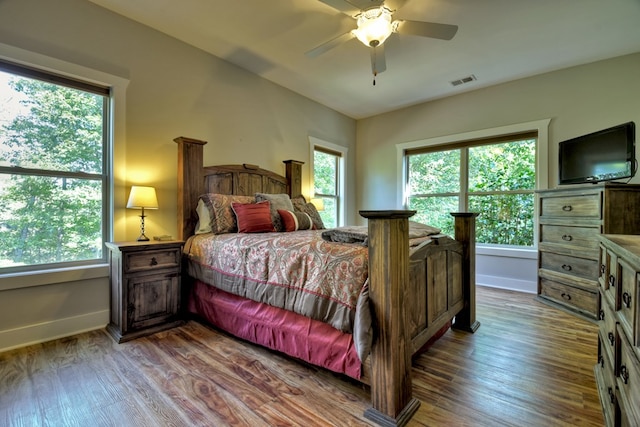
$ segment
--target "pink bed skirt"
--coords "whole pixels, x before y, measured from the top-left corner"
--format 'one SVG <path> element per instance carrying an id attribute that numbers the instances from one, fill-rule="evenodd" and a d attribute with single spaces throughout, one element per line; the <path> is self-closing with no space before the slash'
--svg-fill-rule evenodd
<path id="1" fill-rule="evenodd" d="M 295 313 L 243 298 L 217 289 L 200 281 L 195 281 L 188 302 L 188 310 L 204 319 L 213 325 L 238 337 L 327 369 L 344 374 L 356 379 L 361 379 L 362 366 L 355 349 L 351 335 L 342 332 L 326 324 Z"/>

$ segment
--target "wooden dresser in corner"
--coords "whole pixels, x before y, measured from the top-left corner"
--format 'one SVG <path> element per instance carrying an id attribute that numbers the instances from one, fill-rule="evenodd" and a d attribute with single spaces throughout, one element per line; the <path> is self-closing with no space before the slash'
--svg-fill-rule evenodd
<path id="1" fill-rule="evenodd" d="M 599 314 L 598 359 L 594 371 L 606 425 L 611 427 L 618 426 L 640 426 L 640 312 L 640 239 L 640 235 L 601 235 L 600 240 L 600 266 L 599 291 L 601 298 L 601 309 Z"/>
<path id="2" fill-rule="evenodd" d="M 600 310 L 600 300 L 598 292 L 598 279 L 600 272 L 598 235 L 603 234 L 640 234 L 640 185 L 609 183 L 564 186 L 558 189 L 538 191 L 539 236 L 538 249 L 538 298 L 544 302 L 593 321 L 597 320 Z"/>

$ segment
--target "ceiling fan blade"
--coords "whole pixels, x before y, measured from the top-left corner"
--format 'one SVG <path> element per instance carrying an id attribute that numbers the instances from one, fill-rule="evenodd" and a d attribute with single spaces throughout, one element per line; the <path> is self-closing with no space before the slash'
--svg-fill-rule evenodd
<path id="1" fill-rule="evenodd" d="M 371 60 L 372 72 L 374 76 L 383 72 L 386 70 L 386 60 L 385 55 L 384 44 L 378 46 L 371 49 Z"/>
<path id="2" fill-rule="evenodd" d="M 341 35 L 322 44 L 306 52 L 305 54 L 307 57 L 314 58 L 354 38 L 354 36 L 351 31 Z"/>
<path id="3" fill-rule="evenodd" d="M 457 25 L 442 24 L 438 23 L 415 21 L 405 20 L 399 25 L 398 32 L 401 34 L 407 34 L 437 39 L 450 40 L 454 37 L 458 29 Z"/>
<path id="4" fill-rule="evenodd" d="M 390 10 L 395 11 L 399 10 L 406 2 L 406 0 L 384 0 L 384 5 L 390 9 Z"/>
<path id="5" fill-rule="evenodd" d="M 359 13 L 360 13 L 361 9 L 355 5 L 346 0 L 318 0 L 323 3 L 341 12 L 350 16 L 354 16 Z"/>

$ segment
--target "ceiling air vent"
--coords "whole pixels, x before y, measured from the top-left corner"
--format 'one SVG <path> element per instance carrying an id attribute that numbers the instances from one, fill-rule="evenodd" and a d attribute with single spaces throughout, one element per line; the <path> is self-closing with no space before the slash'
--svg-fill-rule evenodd
<path id="1" fill-rule="evenodd" d="M 454 87 L 457 86 L 464 84 L 469 83 L 478 79 L 473 75 L 469 75 L 469 76 L 464 77 L 450 82 Z"/>

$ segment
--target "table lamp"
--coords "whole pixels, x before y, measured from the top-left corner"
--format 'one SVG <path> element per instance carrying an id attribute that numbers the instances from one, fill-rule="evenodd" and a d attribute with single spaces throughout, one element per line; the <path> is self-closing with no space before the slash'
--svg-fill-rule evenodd
<path id="1" fill-rule="evenodd" d="M 158 209 L 158 205 L 155 188 L 146 186 L 132 186 L 127 205 L 127 208 L 137 209 L 141 209 L 141 234 L 137 239 L 137 241 L 149 241 L 149 238 L 145 234 L 145 226 L 144 222 L 145 214 L 145 209 Z"/>

